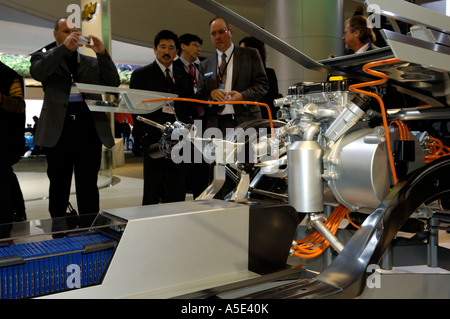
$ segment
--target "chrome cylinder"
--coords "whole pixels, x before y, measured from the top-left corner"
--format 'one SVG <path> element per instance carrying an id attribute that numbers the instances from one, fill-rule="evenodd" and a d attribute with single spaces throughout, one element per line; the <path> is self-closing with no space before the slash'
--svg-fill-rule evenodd
<path id="1" fill-rule="evenodd" d="M 314 141 L 296 141 L 289 147 L 287 156 L 288 158 L 288 188 L 289 204 L 293 206 L 298 212 L 307 213 L 315 213 L 324 211 L 324 193 L 322 177 L 322 159 L 323 151 L 318 142 Z"/>
<path id="2" fill-rule="evenodd" d="M 434 268 L 438 267 L 438 248 L 439 242 L 438 244 L 439 233 L 438 235 L 439 220 L 436 218 L 430 218 L 428 222 L 430 229 L 428 232 L 428 238 L 427 257 L 428 261 L 427 263 L 428 267 L 430 267 Z"/>
<path id="3" fill-rule="evenodd" d="M 325 225 L 322 218 L 313 218 L 312 221 L 313 226 L 330 244 L 335 250 L 338 254 L 339 253 L 344 249 L 344 246 L 330 230 Z"/>
<path id="4" fill-rule="evenodd" d="M 353 100 L 348 103 L 341 113 L 332 124 L 325 133 L 325 137 L 331 142 L 335 142 L 342 136 L 360 120 L 364 116 L 367 109 L 367 105 L 364 100 L 357 96 Z"/>

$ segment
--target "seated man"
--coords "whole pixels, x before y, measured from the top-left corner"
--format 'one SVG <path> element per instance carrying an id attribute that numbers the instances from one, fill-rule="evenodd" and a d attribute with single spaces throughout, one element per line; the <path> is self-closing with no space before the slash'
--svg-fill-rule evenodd
<path id="1" fill-rule="evenodd" d="M 372 28 L 367 24 L 367 18 L 361 15 L 355 15 L 346 21 L 344 25 L 344 30 L 342 36 L 346 49 L 350 50 L 351 53 L 362 53 L 371 50 L 378 49 L 378 47 L 374 45 L 376 38 L 375 34 Z M 330 54 L 329 59 L 334 57 L 336 55 Z"/>

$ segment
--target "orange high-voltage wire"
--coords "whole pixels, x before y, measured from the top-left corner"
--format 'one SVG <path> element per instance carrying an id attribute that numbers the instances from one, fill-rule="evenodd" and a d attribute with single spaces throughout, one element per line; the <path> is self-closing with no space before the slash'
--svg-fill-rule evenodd
<path id="1" fill-rule="evenodd" d="M 392 174 L 394 185 L 398 182 L 392 150 L 390 142 L 389 130 L 387 121 L 387 117 L 385 108 L 384 103 L 379 95 L 367 91 L 361 90 L 359 88 L 371 86 L 380 85 L 386 83 L 389 79 L 387 75 L 381 72 L 371 70 L 371 68 L 384 65 L 404 62 L 400 60 L 395 58 L 380 61 L 368 63 L 363 66 L 363 71 L 368 74 L 374 75 L 380 78 L 380 80 L 371 81 L 352 85 L 348 89 L 353 92 L 358 93 L 372 97 L 376 99 L 380 105 L 382 116 L 388 153 Z"/>

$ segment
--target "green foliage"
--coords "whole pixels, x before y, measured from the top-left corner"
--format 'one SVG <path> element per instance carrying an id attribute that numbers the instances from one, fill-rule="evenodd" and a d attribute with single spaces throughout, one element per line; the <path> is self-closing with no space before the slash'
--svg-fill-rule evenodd
<path id="1" fill-rule="evenodd" d="M 30 61 L 30 56 L 25 55 L 21 55 L 7 54 L 0 53 L 0 59 L 3 63 L 11 68 L 21 75 L 22 77 L 27 78 L 31 78 L 30 71 L 31 62 Z M 132 71 L 132 68 L 121 65 L 117 68 L 120 78 L 121 84 L 129 84 Z"/>
<path id="2" fill-rule="evenodd" d="M 27 78 L 31 77 L 30 74 L 30 67 L 31 65 L 30 60 L 30 56 L 20 55 L 8 55 L 0 53 L 0 59 L 3 63 L 11 68 L 21 75 L 22 77 Z"/>

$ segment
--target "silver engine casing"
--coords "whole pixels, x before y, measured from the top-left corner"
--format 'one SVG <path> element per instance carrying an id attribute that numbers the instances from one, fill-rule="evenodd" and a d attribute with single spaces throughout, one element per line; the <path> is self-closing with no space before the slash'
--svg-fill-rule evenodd
<path id="1" fill-rule="evenodd" d="M 388 156 L 385 142 L 377 143 L 372 129 L 361 129 L 348 134 L 339 140 L 331 149 L 327 151 L 323 158 L 324 166 L 324 178 L 337 200 L 352 211 L 362 211 L 368 208 L 370 212 L 379 205 L 389 192 L 390 186 L 390 169 L 388 163 Z"/>
<path id="2" fill-rule="evenodd" d="M 315 213 L 323 211 L 325 190 L 331 190 L 335 200 L 352 211 L 371 212 L 377 207 L 390 191 L 391 175 L 385 133 L 383 127 L 370 128 L 367 122 L 371 113 L 361 97 L 349 91 L 347 81 L 312 83 L 301 84 L 291 87 L 287 96 L 275 101 L 275 105 L 280 107 L 278 118 L 288 121 L 285 126 L 277 130 L 277 138 L 282 139 L 287 150 L 288 166 L 288 187 L 289 203 L 300 212 Z"/>

